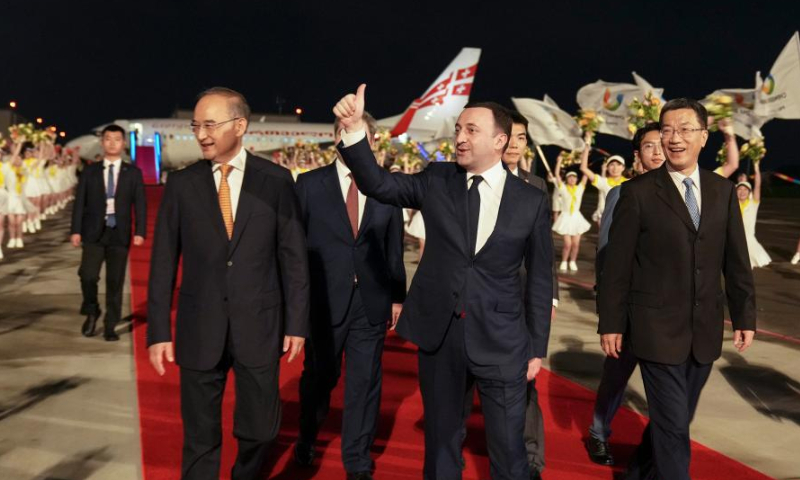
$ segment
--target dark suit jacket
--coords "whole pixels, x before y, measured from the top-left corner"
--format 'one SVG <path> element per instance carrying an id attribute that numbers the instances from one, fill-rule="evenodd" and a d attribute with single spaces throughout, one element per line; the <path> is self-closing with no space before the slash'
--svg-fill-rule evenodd
<path id="1" fill-rule="evenodd" d="M 356 276 L 369 322 L 375 325 L 386 322 L 391 318 L 391 303 L 404 303 L 406 292 L 406 277 L 403 259 L 403 222 L 401 209 L 367 198 L 357 238 L 353 235 L 335 163 L 298 176 L 296 187 L 306 232 L 311 282 L 311 320 L 337 325 L 344 321 Z"/>
<path id="2" fill-rule="evenodd" d="M 695 230 L 684 201 L 669 175 L 665 166 L 624 183 L 614 213 L 599 290 L 599 333 L 627 333 L 637 358 L 667 364 L 681 364 L 692 354 L 699 363 L 711 363 L 720 356 L 724 322 L 723 306 L 725 297 L 721 285 L 721 275 L 725 276 L 725 291 L 734 329 L 756 330 L 755 292 L 741 215 L 733 183 L 709 171 L 700 169 L 701 215 L 699 230 Z"/>
<path id="3" fill-rule="evenodd" d="M 277 361 L 282 352 L 283 335 L 307 337 L 309 332 L 308 317 L 309 287 L 307 253 L 304 233 L 291 175 L 287 170 L 265 159 L 248 154 L 232 237 L 229 242 L 222 217 L 210 161 L 201 161 L 170 175 L 159 211 L 154 240 L 148 298 L 148 345 L 171 340 L 170 309 L 179 261 L 182 255 L 182 282 L 179 293 L 175 340 L 177 361 L 182 367 L 198 370 L 209 370 L 217 364 L 225 350 L 229 334 L 235 360 L 249 367 L 263 366 Z"/>
<path id="4" fill-rule="evenodd" d="M 102 161 L 87 166 L 80 175 L 72 212 L 71 233 L 81 235 L 83 243 L 97 243 L 105 230 L 106 215 L 106 189 L 104 179 L 104 165 Z M 142 173 L 138 167 L 122 161 L 115 190 L 115 216 L 120 239 L 125 242 L 126 246 L 130 244 L 131 230 L 131 213 L 135 209 L 135 235 L 146 237 L 146 203 Z"/>
<path id="5" fill-rule="evenodd" d="M 454 163 L 432 163 L 417 175 L 390 174 L 378 166 L 366 140 L 339 150 L 364 193 L 384 203 L 420 210 L 425 217 L 426 237 L 425 254 L 413 279 L 398 327 L 399 333 L 426 351 L 435 351 L 440 345 L 455 314 L 463 313 L 467 354 L 474 362 L 484 365 L 501 365 L 546 355 L 552 300 L 552 243 L 550 231 L 550 214 L 544 193 L 512 175 L 507 176 L 495 229 L 485 245 L 473 258 L 471 254 L 468 227 L 466 171 Z M 524 260 L 529 273 L 524 298 L 520 287 L 519 270 Z"/>
<path id="6" fill-rule="evenodd" d="M 542 178 L 525 170 L 518 167 L 519 178 L 523 179 L 527 183 L 543 191 L 546 195 L 547 208 L 550 209 L 550 200 L 549 193 L 546 181 Z M 559 291 L 558 274 L 555 262 L 553 262 L 553 294 L 552 298 L 555 300 L 559 300 Z"/>

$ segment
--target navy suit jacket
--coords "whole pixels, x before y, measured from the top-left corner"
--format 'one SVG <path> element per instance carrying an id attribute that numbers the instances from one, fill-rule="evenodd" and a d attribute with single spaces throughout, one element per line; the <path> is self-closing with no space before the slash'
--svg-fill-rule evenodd
<path id="1" fill-rule="evenodd" d="M 406 295 L 406 277 L 403 259 L 403 222 L 401 209 L 367 198 L 357 237 L 353 235 L 335 163 L 328 166 L 302 174 L 297 179 L 296 189 L 301 207 L 302 220 L 306 230 L 311 284 L 311 321 L 323 321 L 336 326 L 345 319 L 356 276 L 360 287 L 367 318 L 371 324 L 385 323 L 391 318 L 391 303 L 403 303 Z"/>
<path id="2" fill-rule="evenodd" d="M 507 175 L 496 225 L 488 241 L 475 256 L 471 256 L 468 228 L 466 171 L 454 163 L 432 163 L 423 171 L 415 175 L 391 174 L 378 166 L 365 138 L 357 144 L 339 149 L 363 193 L 384 203 L 420 210 L 425 218 L 426 232 L 425 254 L 413 279 L 398 327 L 398 332 L 425 351 L 435 351 L 441 344 L 451 322 L 457 315 L 464 321 L 466 351 L 471 361 L 483 365 L 505 365 L 546 355 L 552 302 L 552 243 L 550 229 L 550 216 L 545 193 L 512 175 Z M 520 285 L 519 270 L 524 261 L 528 274 L 524 296 Z"/>
<path id="3" fill-rule="evenodd" d="M 178 300 L 175 347 L 177 363 L 183 367 L 196 370 L 208 370 L 216 366 L 230 341 L 235 360 L 249 367 L 260 367 L 276 362 L 281 354 L 283 335 L 307 337 L 309 333 L 308 307 L 309 291 L 307 253 L 300 213 L 291 175 L 287 170 L 265 159 L 248 154 L 231 240 L 227 237 L 210 161 L 201 161 L 170 175 L 159 211 L 153 244 L 148 297 L 148 345 L 171 341 L 170 313 L 178 266 L 181 259 L 183 271 Z"/>
<path id="4" fill-rule="evenodd" d="M 104 178 L 104 162 L 100 161 L 87 166 L 80 175 L 72 215 L 71 234 L 80 234 L 84 243 L 95 243 L 99 241 L 105 228 L 106 216 L 106 190 Z M 146 203 L 142 173 L 138 167 L 122 161 L 115 190 L 115 215 L 120 238 L 129 246 L 131 234 L 131 212 L 135 210 L 135 235 L 146 237 Z"/>

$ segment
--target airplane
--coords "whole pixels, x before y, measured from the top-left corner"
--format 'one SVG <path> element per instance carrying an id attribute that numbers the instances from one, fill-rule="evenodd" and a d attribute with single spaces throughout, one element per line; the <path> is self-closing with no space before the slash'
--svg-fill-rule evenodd
<path id="1" fill-rule="evenodd" d="M 429 142 L 453 135 L 456 118 L 468 102 L 479 60 L 481 49 L 464 47 L 427 90 L 408 107 L 403 114 L 378 120 L 379 127 L 390 129 L 392 136 L 401 138 L 405 135 L 418 142 Z M 118 119 L 113 122 L 126 130 L 130 134 L 129 145 L 131 157 L 135 162 L 137 149 L 154 148 L 157 169 L 173 170 L 185 167 L 201 158 L 201 153 L 191 129 L 189 119 L 150 118 L 132 120 Z M 330 144 L 335 140 L 331 124 L 251 121 L 243 141 L 244 147 L 254 153 L 266 154 L 300 142 L 307 143 Z M 77 149 L 82 159 L 93 160 L 101 153 L 99 134 L 107 124 L 94 128 L 92 134 L 81 136 L 68 142 L 66 148 Z"/>

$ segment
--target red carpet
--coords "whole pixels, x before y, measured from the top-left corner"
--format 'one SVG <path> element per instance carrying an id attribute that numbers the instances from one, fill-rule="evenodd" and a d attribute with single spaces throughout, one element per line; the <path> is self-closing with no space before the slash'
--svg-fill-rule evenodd
<path id="1" fill-rule="evenodd" d="M 134 320 L 134 349 L 140 412 L 143 471 L 145 480 L 171 480 L 179 478 L 182 437 L 177 368 L 171 364 L 165 377 L 159 377 L 150 365 L 147 356 L 145 330 L 147 283 L 149 272 L 149 244 L 162 191 L 155 187 L 148 187 L 149 232 L 147 248 L 133 248 L 130 255 Z M 420 479 L 423 457 L 422 406 L 417 384 L 415 348 L 392 333 L 387 340 L 384 358 L 384 386 L 379 430 L 373 451 L 376 462 L 376 478 L 384 480 Z M 623 471 L 621 466 L 614 470 L 592 464 L 587 457 L 581 441 L 591 418 L 594 393 L 549 371 L 542 371 L 537 382 L 546 423 L 546 480 L 613 479 L 613 472 Z M 341 422 L 342 384 L 334 393 L 330 417 L 320 437 L 321 461 L 318 468 L 308 470 L 296 468 L 291 460 L 291 447 L 297 435 L 298 401 L 298 385 L 302 364 L 298 359 L 290 365 L 283 361 L 281 375 L 281 393 L 284 403 L 283 425 L 265 471 L 273 472 L 267 478 L 294 480 L 313 478 L 324 480 L 345 479 L 340 459 L 339 426 Z M 695 443 L 693 447 L 692 477 L 696 480 L 728 479 L 750 480 L 770 478 L 717 452 Z M 467 463 L 464 479 L 488 479 L 488 462 L 482 418 L 477 411 L 470 420 L 465 452 Z M 617 454 L 618 463 L 624 465 L 638 442 L 647 419 L 627 409 L 621 409 L 615 420 L 612 447 Z M 222 476 L 227 479 L 235 454 L 235 442 L 232 436 L 233 388 L 229 381 L 224 407 L 224 439 Z"/>

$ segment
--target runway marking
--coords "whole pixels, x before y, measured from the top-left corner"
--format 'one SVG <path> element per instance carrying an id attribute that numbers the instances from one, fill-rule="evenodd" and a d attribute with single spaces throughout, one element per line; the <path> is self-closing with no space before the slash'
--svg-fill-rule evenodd
<path id="1" fill-rule="evenodd" d="M 786 341 L 791 343 L 800 344 L 800 338 L 798 338 L 783 334 L 762 329 L 756 329 L 756 333 L 763 335 Z M 586 290 L 594 291 L 594 285 L 571 278 L 559 276 L 559 281 L 567 284 L 577 286 Z M 732 325 L 732 322 L 727 318 L 724 323 Z"/>

